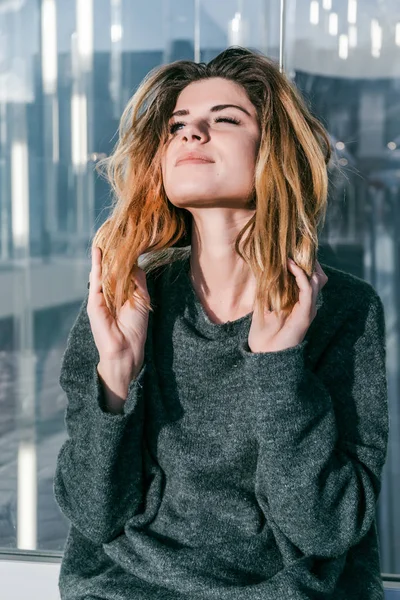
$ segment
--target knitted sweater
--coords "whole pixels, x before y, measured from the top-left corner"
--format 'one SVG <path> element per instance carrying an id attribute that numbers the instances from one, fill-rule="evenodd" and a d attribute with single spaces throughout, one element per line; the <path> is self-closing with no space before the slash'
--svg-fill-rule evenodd
<path id="1" fill-rule="evenodd" d="M 389 425 L 386 370 L 385 321 L 382 301 L 370 283 L 325 264 L 321 265 L 330 279 L 317 296 L 317 314 L 301 344 L 278 352 L 252 353 L 247 343 L 252 313 L 232 322 L 217 324 L 210 321 L 190 281 L 188 257 L 147 275 L 147 283 L 155 313 L 150 312 L 144 364 L 137 378 L 131 381 L 123 414 L 106 413 L 102 389 L 96 368 L 99 359 L 86 310 L 87 295 L 70 332 L 61 367 L 60 384 L 67 395 L 66 425 L 69 437 L 60 450 L 54 482 L 55 497 L 60 508 L 71 524 L 61 566 L 59 585 L 62 600 L 104 599 L 115 600 L 191 599 L 218 600 L 384 600 L 380 568 L 379 540 L 376 525 L 376 507 L 387 450 Z"/>

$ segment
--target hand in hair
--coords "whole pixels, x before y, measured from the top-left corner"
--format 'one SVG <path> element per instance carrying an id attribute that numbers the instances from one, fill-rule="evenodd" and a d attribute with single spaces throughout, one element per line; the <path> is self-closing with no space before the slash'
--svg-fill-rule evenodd
<path id="1" fill-rule="evenodd" d="M 295 277 L 299 288 L 299 300 L 295 305 L 292 311 L 286 319 L 275 311 L 265 311 L 263 323 L 257 304 L 255 305 L 248 340 L 248 345 L 252 353 L 261 352 L 275 352 L 296 346 L 303 341 L 308 330 L 317 313 L 316 304 L 317 295 L 327 282 L 328 278 L 317 261 L 316 270 L 309 280 L 305 272 L 289 258 L 288 265 L 290 270 Z"/>
<path id="2" fill-rule="evenodd" d="M 93 246 L 92 251 L 92 268 L 90 274 L 89 297 L 88 295 L 87 311 L 94 340 L 100 356 L 98 371 L 103 381 L 109 402 L 110 408 L 120 408 L 121 400 L 125 400 L 131 379 L 137 376 L 143 366 L 144 358 L 144 351 L 148 328 L 149 312 L 142 304 L 136 301 L 136 305 L 133 309 L 128 300 L 124 303 L 115 320 L 106 304 L 102 290 L 102 276 L 101 253 L 100 248 Z M 138 268 L 137 284 L 145 296 L 149 299 L 145 273 L 142 269 Z"/>

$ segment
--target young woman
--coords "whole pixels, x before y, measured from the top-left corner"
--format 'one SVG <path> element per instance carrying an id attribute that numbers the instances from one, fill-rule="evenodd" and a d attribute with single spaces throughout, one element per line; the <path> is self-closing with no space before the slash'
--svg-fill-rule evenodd
<path id="1" fill-rule="evenodd" d="M 70 333 L 59 380 L 68 397 L 66 421 L 69 436 L 59 454 L 55 479 L 55 497 L 71 526 L 63 557 L 59 585 L 62 600 L 194 599 L 259 600 L 309 599 L 364 600 L 383 598 L 375 513 L 387 451 L 388 421 L 385 356 L 385 322 L 382 302 L 370 284 L 342 271 L 317 263 L 318 229 L 326 214 L 330 145 L 325 129 L 310 113 L 293 85 L 271 60 L 257 52 L 231 47 L 207 64 L 181 60 L 153 70 L 142 83 L 122 115 L 119 141 L 106 169 L 116 198 L 111 215 L 93 238 L 89 291 Z M 143 270 L 137 259 L 145 254 Z"/>

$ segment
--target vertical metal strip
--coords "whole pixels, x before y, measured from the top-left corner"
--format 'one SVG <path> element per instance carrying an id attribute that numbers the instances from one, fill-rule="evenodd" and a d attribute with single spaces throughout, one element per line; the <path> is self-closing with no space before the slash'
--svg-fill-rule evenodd
<path id="1" fill-rule="evenodd" d="M 200 60 L 200 0 L 195 0 L 194 5 L 194 61 L 198 63 Z"/>
<path id="2" fill-rule="evenodd" d="M 280 72 L 284 72 L 286 64 L 285 57 L 285 52 L 286 48 L 285 47 L 286 41 L 285 37 L 286 31 L 286 18 L 287 0 L 280 0 L 280 25 L 279 48 L 279 66 Z"/>

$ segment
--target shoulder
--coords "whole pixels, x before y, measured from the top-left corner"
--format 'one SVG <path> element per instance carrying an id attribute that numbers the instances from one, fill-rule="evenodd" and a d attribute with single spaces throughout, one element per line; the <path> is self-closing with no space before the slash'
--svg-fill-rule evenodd
<path id="1" fill-rule="evenodd" d="M 329 301 L 329 304 L 335 305 L 335 303 L 340 303 L 344 310 L 353 309 L 357 307 L 361 309 L 366 308 L 372 304 L 382 305 L 382 301 L 378 293 L 371 283 L 359 277 L 321 262 L 321 267 L 328 277 L 328 281 L 322 290 L 324 297 L 324 301 Z"/>
<path id="2" fill-rule="evenodd" d="M 328 277 L 328 281 L 321 291 L 323 299 L 321 312 L 313 324 L 317 335 L 324 334 L 327 339 L 334 338 L 339 335 L 342 339 L 346 338 L 351 339 L 353 348 L 363 348 L 376 343 L 385 344 L 386 330 L 384 305 L 378 293 L 370 283 L 354 275 L 320 262 L 322 268 Z"/>

